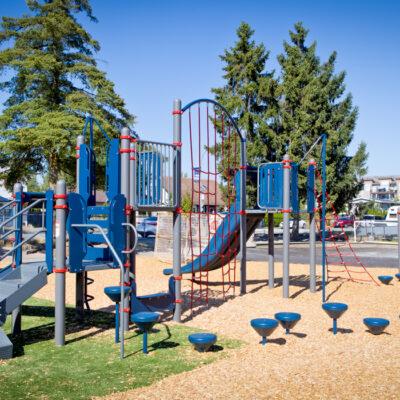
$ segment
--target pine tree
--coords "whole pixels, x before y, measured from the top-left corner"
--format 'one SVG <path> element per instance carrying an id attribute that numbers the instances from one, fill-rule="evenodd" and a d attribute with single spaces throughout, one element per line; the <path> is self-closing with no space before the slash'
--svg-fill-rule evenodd
<path id="1" fill-rule="evenodd" d="M 327 188 L 337 210 L 341 210 L 348 201 L 352 199 L 361 188 L 361 176 L 366 173 L 366 161 L 368 156 L 365 143 L 360 144 L 354 157 L 348 155 L 349 146 L 352 141 L 358 113 L 358 109 L 353 106 L 351 93 L 345 94 L 345 72 L 335 73 L 336 52 L 332 53 L 326 62 L 322 63 L 316 54 L 316 42 L 306 45 L 308 32 L 301 23 L 296 23 L 294 31 L 290 31 L 290 42 L 284 41 L 284 53 L 278 56 L 282 75 L 280 83 L 280 117 L 281 125 L 279 133 L 282 139 L 280 144 L 288 146 L 288 151 L 291 159 L 298 162 L 319 136 L 323 133 L 328 134 L 327 147 Z M 300 195 L 304 198 L 306 189 L 305 164 L 300 167 L 299 182 Z M 314 156 L 319 156 L 315 151 Z"/>
<path id="2" fill-rule="evenodd" d="M 75 162 L 74 158 L 76 136 L 82 131 L 84 114 L 89 113 L 99 120 L 109 134 L 116 135 L 122 126 L 133 122 L 133 117 L 126 109 L 123 99 L 115 93 L 114 86 L 97 67 L 94 55 L 101 47 L 77 21 L 76 16 L 81 13 L 87 15 L 91 21 L 96 21 L 88 0 L 25 0 L 31 13 L 18 18 L 2 17 L 0 41 L 4 49 L 0 53 L 1 90 L 8 94 L 0 120 L 0 165 L 2 172 L 0 178 L 4 179 L 7 187 L 19 180 L 26 181 L 33 175 L 48 172 L 51 185 L 61 176 L 72 182 Z M 100 155 L 104 155 L 104 141 L 97 149 Z"/>
<path id="3" fill-rule="evenodd" d="M 269 53 L 263 44 L 257 44 L 252 38 L 254 33 L 249 24 L 242 22 L 236 32 L 238 39 L 234 46 L 225 51 L 220 57 L 224 64 L 223 69 L 225 73 L 222 77 L 227 81 L 223 87 L 212 89 L 217 101 L 223 105 L 235 119 L 240 129 L 246 134 L 248 141 L 248 156 L 249 162 L 255 162 L 269 157 L 268 144 L 272 133 L 263 117 L 265 113 L 270 113 L 270 118 L 274 117 L 273 111 L 276 106 L 276 98 L 273 93 L 277 88 L 276 82 L 273 77 L 273 72 L 265 72 L 266 63 L 269 57 Z"/>
<path id="4" fill-rule="evenodd" d="M 270 159 L 274 154 L 274 138 L 275 132 L 269 125 L 274 124 L 278 107 L 277 98 L 274 92 L 279 88 L 274 77 L 274 72 L 265 72 L 266 64 L 269 57 L 269 53 L 263 44 L 258 44 L 252 39 L 254 32 L 247 23 L 242 22 L 236 32 L 238 38 L 234 46 L 224 51 L 220 58 L 224 64 L 223 70 L 226 83 L 223 87 L 212 89 L 216 100 L 222 104 L 234 118 L 239 128 L 247 136 L 247 156 L 249 164 L 256 164 Z M 250 187 L 250 201 L 254 203 L 255 193 Z"/>

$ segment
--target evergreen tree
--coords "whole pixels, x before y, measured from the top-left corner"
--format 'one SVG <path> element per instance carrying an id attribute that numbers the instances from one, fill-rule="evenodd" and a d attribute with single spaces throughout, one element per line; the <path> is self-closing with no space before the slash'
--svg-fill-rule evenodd
<path id="1" fill-rule="evenodd" d="M 83 126 L 83 117 L 87 112 L 99 120 L 109 134 L 116 135 L 122 126 L 133 122 L 133 117 L 126 109 L 123 99 L 115 93 L 114 86 L 97 67 L 94 55 L 100 48 L 99 43 L 75 20 L 78 14 L 83 13 L 92 21 L 96 21 L 88 0 L 25 0 L 31 13 L 18 18 L 3 17 L 0 32 L 0 42 L 5 50 L 0 51 L 0 73 L 2 77 L 0 88 L 9 95 L 4 104 L 4 109 L 0 118 L 0 165 L 2 172 L 0 178 L 5 179 L 6 186 L 11 187 L 17 180 L 27 181 L 31 176 L 48 172 L 50 184 L 54 184 L 61 175 L 71 182 L 75 166 L 75 141 Z M 99 144 L 97 150 L 100 155 L 104 155 L 104 142 Z"/>
<path id="2" fill-rule="evenodd" d="M 249 164 L 256 164 L 270 159 L 275 151 L 273 147 L 275 131 L 269 127 L 274 124 L 278 107 L 277 98 L 275 93 L 278 88 L 277 82 L 274 78 L 274 72 L 265 72 L 266 63 L 269 57 L 269 53 L 263 44 L 258 44 L 252 39 L 254 32 L 247 23 L 242 22 L 236 32 L 238 38 L 234 46 L 226 50 L 220 57 L 224 64 L 223 70 L 226 83 L 223 87 L 212 89 L 216 100 L 222 104 L 234 118 L 238 126 L 247 137 L 247 156 Z M 250 202 L 255 202 L 255 190 L 250 188 Z"/>
<path id="3" fill-rule="evenodd" d="M 238 39 L 234 46 L 225 51 L 220 57 L 224 64 L 223 69 L 225 73 L 222 77 L 227 81 L 223 87 L 212 89 L 217 101 L 221 103 L 235 119 L 240 129 L 246 134 L 248 141 L 248 157 L 250 164 L 269 158 L 269 149 L 268 144 L 274 131 L 269 128 L 268 122 L 275 117 L 274 113 L 277 109 L 277 105 L 275 93 L 277 86 L 273 76 L 274 72 L 265 72 L 266 63 L 269 57 L 269 53 L 263 44 L 257 44 L 252 38 L 254 33 L 249 24 L 242 22 L 236 32 Z M 267 122 L 265 118 L 266 114 L 269 118 Z M 262 86 L 262 93 L 259 92 Z"/>
<path id="4" fill-rule="evenodd" d="M 327 147 L 327 189 L 336 209 L 341 210 L 347 202 L 353 198 L 361 188 L 361 176 L 366 173 L 366 161 L 368 156 L 365 143 L 360 144 L 356 153 L 353 157 L 348 155 L 348 149 L 352 140 L 358 112 L 357 108 L 353 106 L 351 93 L 345 94 L 345 72 L 335 73 L 336 52 L 332 53 L 326 62 L 322 63 L 316 54 L 316 42 L 306 45 L 308 32 L 301 23 L 296 23 L 294 31 L 290 31 L 290 42 L 284 41 L 284 53 L 278 56 L 282 74 L 280 85 L 280 121 L 279 134 L 282 139 L 281 145 L 286 147 L 292 160 L 299 162 L 317 138 L 323 133 L 328 134 Z M 299 172 L 299 184 L 300 194 L 304 199 L 306 190 L 306 165 L 302 165 Z M 318 155 L 318 146 L 313 154 L 317 159 Z"/>

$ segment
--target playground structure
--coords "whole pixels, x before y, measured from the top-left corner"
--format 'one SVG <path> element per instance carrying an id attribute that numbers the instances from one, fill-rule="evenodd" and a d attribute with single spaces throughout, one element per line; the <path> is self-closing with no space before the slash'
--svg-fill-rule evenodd
<path id="1" fill-rule="evenodd" d="M 290 274 L 289 265 L 290 226 L 289 213 L 300 213 L 297 186 L 298 165 L 285 156 L 282 162 L 262 164 L 257 169 L 247 165 L 245 137 L 225 108 L 213 100 L 199 99 L 183 107 L 180 100 L 175 100 L 173 110 L 173 143 L 165 143 L 143 140 L 124 128 L 119 138 L 110 138 L 94 118 L 87 116 L 82 135 L 77 137 L 76 156 L 76 191 L 67 194 L 65 181 L 58 181 L 55 191 L 40 193 L 23 192 L 21 184 L 14 186 L 14 199 L 4 207 L 13 209 L 13 215 L 0 225 L 15 224 L 1 239 L 13 234 L 15 238 L 13 248 L 0 257 L 12 256 L 12 262 L 0 271 L 0 324 L 4 323 L 6 316 L 12 312 L 12 334 L 21 331 L 21 304 L 46 284 L 48 274 L 55 273 L 55 343 L 60 346 L 65 345 L 65 273 L 76 273 L 76 309 L 78 318 L 83 318 L 85 305 L 89 309 L 90 301 L 88 271 L 108 269 L 120 269 L 119 289 L 113 292 L 113 301 L 119 304 L 119 333 L 121 358 L 124 354 L 124 333 L 129 327 L 129 319 L 139 312 L 172 312 L 174 321 L 181 322 L 183 301 L 181 286 L 183 275 L 188 275 L 191 282 L 190 307 L 209 299 L 209 271 L 221 270 L 223 296 L 235 289 L 237 263 L 239 267 L 240 294 L 246 294 L 246 242 L 262 219 L 268 214 L 269 240 L 269 286 L 274 288 L 274 250 L 273 219 L 274 213 L 283 213 L 284 248 L 283 267 L 283 297 L 289 297 Z M 135 247 L 137 242 L 135 226 L 136 212 L 167 211 L 173 213 L 173 269 L 165 269 L 164 274 L 169 276 L 165 292 L 142 296 L 137 295 Z M 326 136 L 322 135 L 321 175 L 311 159 L 308 166 L 307 211 L 310 217 L 310 291 L 316 292 L 316 225 L 315 212 L 321 212 L 322 258 L 322 298 L 325 303 L 326 263 L 328 256 L 325 247 L 331 236 L 326 237 L 326 205 L 327 199 L 325 166 Z M 186 212 L 190 224 L 191 258 L 188 263 L 182 263 L 181 250 L 182 198 L 181 177 L 185 172 L 191 176 L 191 210 Z M 96 156 L 93 143 L 102 137 L 106 144 L 106 205 L 96 205 Z M 22 238 L 22 215 L 40 203 L 44 206 L 46 218 L 43 228 L 26 238 Z M 22 260 L 22 246 L 41 233 L 45 235 L 46 258 L 43 262 L 29 263 Z M 246 209 L 246 180 L 252 178 L 257 172 L 258 208 Z M 0 346 L 9 354 L 11 344 L 4 332 L 0 330 Z M 202 220 L 210 227 L 222 212 L 223 217 L 213 234 L 209 228 L 202 233 Z M 315 175 L 320 178 L 321 194 L 316 193 Z M 205 247 L 196 237 L 207 236 Z M 101 134 L 96 137 L 94 129 L 96 124 Z M 219 199 L 223 200 L 223 211 L 218 204 Z M 182 143 L 183 131 L 188 144 Z M 69 240 L 69 253 L 67 258 L 67 235 Z M 190 150 L 182 155 L 182 147 Z M 315 208 L 315 197 L 319 204 Z M 333 237 L 332 242 L 338 247 Z"/>

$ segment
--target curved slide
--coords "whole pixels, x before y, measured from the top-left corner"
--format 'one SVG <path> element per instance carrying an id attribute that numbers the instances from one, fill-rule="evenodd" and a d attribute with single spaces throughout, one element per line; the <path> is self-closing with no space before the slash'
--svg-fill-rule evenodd
<path id="1" fill-rule="evenodd" d="M 240 216 L 232 211 L 235 209 L 232 206 L 230 211 L 224 218 L 209 243 L 198 257 L 181 268 L 181 273 L 186 274 L 204 271 L 211 271 L 222 267 L 238 255 L 240 247 Z M 246 236 L 246 241 L 253 234 L 258 224 L 265 217 L 265 211 L 259 210 L 246 210 L 247 229 Z M 166 275 L 171 275 L 173 271 L 170 267 L 162 272 Z"/>

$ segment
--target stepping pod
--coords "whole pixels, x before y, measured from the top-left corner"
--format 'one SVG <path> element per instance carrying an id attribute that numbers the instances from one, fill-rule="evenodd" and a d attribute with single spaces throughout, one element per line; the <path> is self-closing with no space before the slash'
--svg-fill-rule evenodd
<path id="1" fill-rule="evenodd" d="M 115 302 L 115 343 L 119 343 L 119 319 L 120 315 L 119 310 L 119 305 L 121 298 L 121 286 L 110 286 L 104 288 L 104 292 L 111 300 L 111 301 Z M 128 295 L 130 293 L 131 289 L 131 288 L 127 286 L 123 286 L 124 296 Z"/>
<path id="2" fill-rule="evenodd" d="M 378 275 L 378 279 L 384 284 L 387 285 L 392 281 L 393 277 L 394 276 L 386 275 L 380 275 L 379 277 Z"/>
<path id="3" fill-rule="evenodd" d="M 364 323 L 367 327 L 370 333 L 377 335 L 383 333 L 385 329 L 390 323 L 390 321 L 386 319 L 382 318 L 364 318 L 363 321 Z"/>
<path id="4" fill-rule="evenodd" d="M 262 337 L 262 341 L 260 342 L 263 346 L 266 345 L 267 341 L 267 337 L 271 335 L 274 332 L 278 325 L 278 321 L 274 319 L 262 318 L 259 318 L 251 320 L 251 325 L 260 336 Z"/>
<path id="5" fill-rule="evenodd" d="M 209 333 L 193 333 L 195 334 L 190 334 L 188 337 L 189 342 L 194 345 L 195 350 L 199 351 L 200 352 L 206 352 L 215 344 L 217 340 L 217 336 L 215 334 Z"/>
<path id="6" fill-rule="evenodd" d="M 154 312 L 139 312 L 131 316 L 131 321 L 136 324 L 139 329 L 143 332 L 143 345 L 142 349 L 144 354 L 148 354 L 148 350 L 147 346 L 148 340 L 148 334 L 151 330 L 159 318 L 159 314 Z"/>
<path id="7" fill-rule="evenodd" d="M 299 313 L 289 312 L 280 312 L 275 314 L 275 319 L 279 321 L 280 325 L 286 330 L 286 334 L 289 334 L 291 329 L 295 328 L 294 327 L 301 318 L 301 316 Z"/>
<path id="8" fill-rule="evenodd" d="M 341 317 L 343 314 L 348 308 L 347 304 L 341 303 L 325 303 L 321 305 L 323 309 L 333 320 L 333 334 L 337 335 L 337 319 Z"/>
<path id="9" fill-rule="evenodd" d="M 400 282 L 400 273 L 396 273 L 395 276 Z"/>

